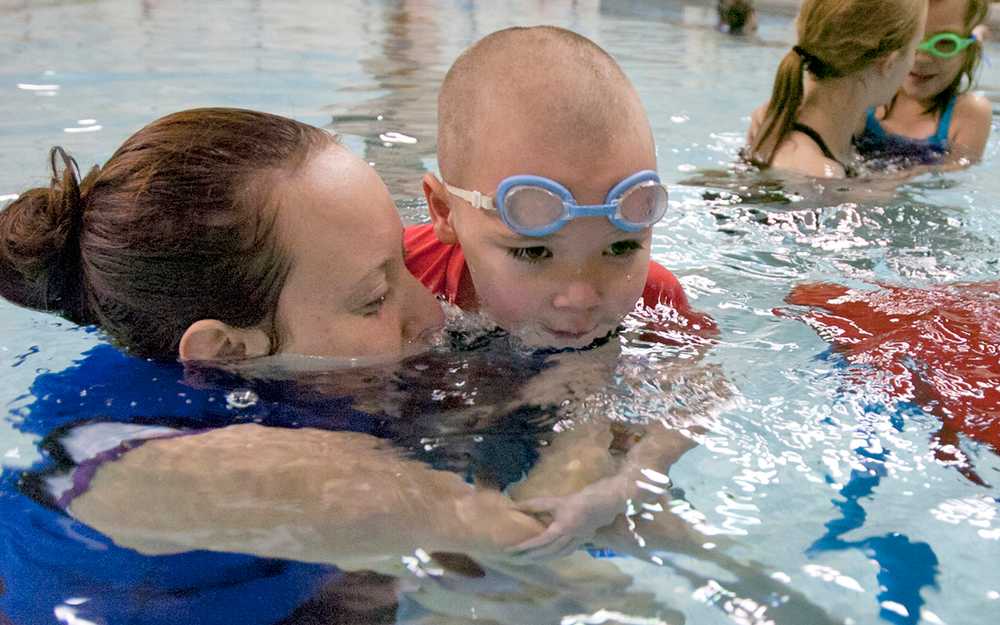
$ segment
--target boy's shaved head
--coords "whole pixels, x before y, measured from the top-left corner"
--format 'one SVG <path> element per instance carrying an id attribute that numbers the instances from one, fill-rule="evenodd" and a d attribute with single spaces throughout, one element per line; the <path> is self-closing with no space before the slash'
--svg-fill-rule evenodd
<path id="1" fill-rule="evenodd" d="M 515 153 L 519 150 L 542 150 L 553 159 L 572 159 L 585 170 L 589 161 L 614 151 L 610 148 L 626 142 L 654 154 L 652 135 L 646 114 L 635 90 L 614 59 L 589 39 L 562 28 L 543 26 L 529 28 L 515 27 L 490 34 L 465 51 L 450 68 L 440 91 L 438 113 L 438 160 L 443 179 L 457 186 L 469 185 L 475 166 L 498 152 Z"/>

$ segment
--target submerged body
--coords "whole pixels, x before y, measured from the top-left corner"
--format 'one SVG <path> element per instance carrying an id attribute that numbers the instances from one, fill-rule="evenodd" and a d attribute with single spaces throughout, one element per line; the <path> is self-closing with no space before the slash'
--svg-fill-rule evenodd
<path id="1" fill-rule="evenodd" d="M 859 291 L 832 284 L 800 285 L 786 299 L 791 304 L 815 307 L 802 318 L 852 363 L 886 374 L 894 400 L 914 403 L 938 417 L 943 425 L 935 437 L 935 454 L 954 462 L 960 433 L 986 445 L 1000 455 L 1000 368 L 995 353 L 1000 341 L 1000 300 L 996 282 L 951 285 L 922 289 L 887 286 L 875 291 Z M 972 478 L 975 469 L 967 461 L 958 461 L 959 466 Z"/>

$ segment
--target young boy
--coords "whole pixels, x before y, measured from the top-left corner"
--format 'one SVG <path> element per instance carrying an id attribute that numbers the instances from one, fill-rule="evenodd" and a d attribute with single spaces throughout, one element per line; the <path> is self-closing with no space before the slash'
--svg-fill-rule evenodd
<path id="1" fill-rule="evenodd" d="M 600 47 L 580 35 L 556 27 L 511 28 L 488 35 L 463 53 L 448 72 L 439 95 L 438 158 L 441 178 L 428 173 L 423 183 L 432 223 L 408 228 L 404 238 L 407 267 L 426 287 L 467 311 L 481 311 L 498 325 L 532 345 L 581 348 L 611 333 L 640 300 L 649 308 L 664 304 L 679 312 L 680 320 L 696 331 L 712 324 L 692 311 L 678 281 L 668 270 L 650 260 L 651 228 L 667 210 L 667 192 L 655 173 L 656 153 L 650 125 L 637 93 L 615 61 Z M 509 492 L 527 510 L 553 518 L 545 534 L 520 546 L 529 557 L 543 557 L 565 552 L 621 517 L 627 502 L 642 499 L 635 486 L 647 467 L 663 470 L 690 446 L 690 441 L 671 428 L 649 427 L 639 441 L 622 444 L 606 426 L 582 423 L 555 438 L 527 479 Z"/>
<path id="2" fill-rule="evenodd" d="M 656 155 L 650 124 L 635 89 L 614 60 L 594 42 L 569 31 L 552 27 L 510 28 L 485 37 L 462 54 L 448 72 L 439 95 L 438 159 L 441 178 L 427 173 L 423 183 L 432 223 L 408 228 L 405 237 L 407 267 L 429 289 L 467 311 L 481 311 L 500 326 L 536 346 L 583 347 L 613 331 L 641 297 L 646 306 L 669 305 L 698 325 L 705 321 L 692 313 L 680 284 L 670 272 L 650 259 L 651 227 L 667 210 L 667 192 L 655 173 Z"/>

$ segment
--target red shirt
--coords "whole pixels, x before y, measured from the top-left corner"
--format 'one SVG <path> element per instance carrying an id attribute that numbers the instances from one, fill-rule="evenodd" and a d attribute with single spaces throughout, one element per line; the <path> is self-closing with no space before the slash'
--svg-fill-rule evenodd
<path id="1" fill-rule="evenodd" d="M 407 227 L 404 234 L 404 244 L 407 266 L 411 273 L 435 295 L 443 296 L 453 304 L 462 295 L 462 299 L 474 297 L 475 290 L 460 246 L 441 243 L 435 235 L 431 223 Z M 658 304 L 666 304 L 693 322 L 714 328 L 714 323 L 707 317 L 692 310 L 681 285 L 675 276 L 668 269 L 651 260 L 642 299 L 647 307 L 656 308 Z"/>
<path id="2" fill-rule="evenodd" d="M 893 393 L 901 400 L 914 402 L 940 419 L 944 425 L 936 437 L 940 444 L 957 444 L 957 433 L 961 432 L 1000 451 L 1000 298 L 1000 282 L 942 286 L 924 289 L 887 286 L 875 291 L 855 291 L 835 284 L 809 284 L 796 286 L 785 300 L 792 304 L 816 307 L 801 317 L 851 362 L 870 366 L 889 374 Z M 967 464 L 962 472 L 971 479 L 981 481 Z M 950 455 L 939 449 L 938 456 L 948 460 Z"/>

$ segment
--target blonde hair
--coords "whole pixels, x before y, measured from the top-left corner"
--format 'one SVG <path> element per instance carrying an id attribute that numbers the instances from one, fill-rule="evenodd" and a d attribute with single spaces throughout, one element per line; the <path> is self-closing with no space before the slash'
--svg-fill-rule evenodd
<path id="1" fill-rule="evenodd" d="M 804 82 L 803 71 L 809 71 L 817 81 L 849 75 L 864 69 L 877 59 L 905 47 L 917 32 L 922 7 L 928 0 L 804 0 L 796 21 L 798 42 L 783 58 L 777 70 L 771 97 L 761 128 L 750 149 L 750 160 L 759 165 L 770 165 L 775 150 L 791 129 L 802 101 Z"/>

